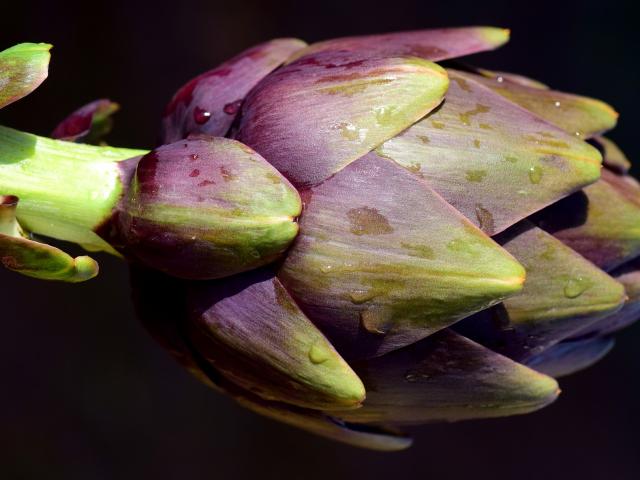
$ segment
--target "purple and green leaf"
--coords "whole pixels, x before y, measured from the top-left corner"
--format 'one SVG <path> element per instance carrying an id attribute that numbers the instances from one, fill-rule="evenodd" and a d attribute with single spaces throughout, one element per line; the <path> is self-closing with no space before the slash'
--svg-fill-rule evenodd
<path id="1" fill-rule="evenodd" d="M 494 352 L 458 334 L 446 330 L 405 348 L 381 357 L 355 363 L 354 368 L 363 380 L 367 389 L 367 398 L 360 409 L 341 412 L 342 417 L 351 422 L 366 423 L 384 423 L 406 425 L 437 421 L 455 421 L 467 419 L 496 417 L 526 413 L 542 408 L 555 400 L 559 392 L 556 381 Z"/>
<path id="2" fill-rule="evenodd" d="M 446 200 L 489 235 L 498 233 L 536 211 L 597 180 L 600 174 L 601 155 L 594 147 L 531 114 L 477 82 L 475 78 L 449 69 L 451 84 L 443 105 L 396 137 L 389 140 L 377 149 L 377 153 L 393 160 L 422 178 Z"/>
<path id="3" fill-rule="evenodd" d="M 260 153 L 297 187 L 319 183 L 403 130 L 440 104 L 448 87 L 447 73 L 436 64 L 416 58 L 362 58 L 349 52 L 335 52 L 329 51 L 303 57 L 273 73 L 257 86 L 246 99 L 237 138 Z"/>
<path id="4" fill-rule="evenodd" d="M 0 52 L 0 109 L 26 96 L 38 87 L 47 78 L 51 45 L 42 43 L 38 44 L 32 43 L 22 43 Z"/>
<path id="5" fill-rule="evenodd" d="M 201 133 L 216 136 L 226 135 L 239 112 L 243 101 L 248 92 L 261 80 L 286 60 L 292 54 L 306 45 L 302 40 L 286 38 L 273 40 L 248 49 L 216 68 L 198 76 L 179 89 L 165 109 L 162 125 L 163 129 L 162 139 L 164 143 L 170 143 L 186 138 L 191 134 Z"/>
<path id="6" fill-rule="evenodd" d="M 496 49 L 508 41 L 510 33 L 508 29 L 492 27 L 465 27 L 411 31 L 394 33 L 337 38 L 312 44 L 306 48 L 295 53 L 289 61 L 327 51 L 342 52 L 348 52 L 366 57 L 385 57 L 408 56 L 421 58 L 432 61 L 441 61 L 480 52 Z"/>
<path id="7" fill-rule="evenodd" d="M 118 240 L 124 251 L 148 265 L 181 278 L 204 279 L 219 278 L 255 268 L 271 262 L 280 257 L 297 234 L 298 228 L 295 218 L 300 214 L 301 204 L 297 191 L 278 172 L 253 150 L 237 141 L 223 138 L 202 137 L 162 146 L 143 157 L 140 161 L 132 184 L 118 218 Z"/>
<path id="8" fill-rule="evenodd" d="M 111 130 L 113 122 L 111 116 L 119 110 L 119 105 L 107 99 L 99 99 L 88 104 L 76 110 L 55 127 L 51 135 L 52 138 L 70 141 L 76 141 L 91 144 L 99 144 L 102 140 Z"/>
<path id="9" fill-rule="evenodd" d="M 279 277 L 298 303 L 346 358 L 360 358 L 380 355 L 423 338 L 471 314 L 488 307 L 519 291 L 524 280 L 524 270 L 513 257 L 473 225 L 440 197 L 422 180 L 393 162 L 370 153 L 345 168 L 321 184 L 302 192 L 305 206 L 300 225 L 300 232 L 279 272 Z"/>

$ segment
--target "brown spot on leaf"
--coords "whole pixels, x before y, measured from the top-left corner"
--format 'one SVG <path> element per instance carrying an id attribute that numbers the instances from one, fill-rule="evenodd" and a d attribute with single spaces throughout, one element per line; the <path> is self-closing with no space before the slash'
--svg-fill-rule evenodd
<path id="1" fill-rule="evenodd" d="M 457 84 L 463 91 L 470 92 L 472 91 L 468 83 L 465 79 L 461 78 L 454 77 L 451 79 L 457 83 Z"/>
<path id="2" fill-rule="evenodd" d="M 367 206 L 363 207 L 351 209 L 346 213 L 351 225 L 351 233 L 358 235 L 376 235 L 393 233 L 394 229 L 390 225 L 388 219 L 376 209 Z"/>
<path id="3" fill-rule="evenodd" d="M 401 247 L 406 249 L 410 251 L 410 255 L 426 259 L 431 259 L 435 258 L 434 252 L 432 248 L 428 246 L 424 245 L 407 243 L 405 242 L 401 242 Z"/>
<path id="4" fill-rule="evenodd" d="M 475 212 L 478 220 L 480 229 L 489 235 L 493 234 L 495 230 L 495 225 L 493 215 L 485 208 L 479 204 L 475 208 Z"/>
<path id="5" fill-rule="evenodd" d="M 470 170 L 466 171 L 466 178 L 468 181 L 478 183 L 483 181 L 487 174 L 487 170 Z"/>
<path id="6" fill-rule="evenodd" d="M 467 126 L 471 125 L 471 117 L 482 113 L 486 113 L 490 111 L 490 107 L 480 104 L 476 104 L 476 108 L 459 114 L 460 119 L 463 124 Z"/>

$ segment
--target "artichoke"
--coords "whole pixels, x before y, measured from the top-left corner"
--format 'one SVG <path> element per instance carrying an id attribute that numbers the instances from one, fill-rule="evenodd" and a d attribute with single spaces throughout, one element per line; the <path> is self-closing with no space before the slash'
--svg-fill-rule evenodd
<path id="1" fill-rule="evenodd" d="M 499 47 L 509 39 L 507 29 L 468 27 L 343 38 L 308 45 L 298 39 L 278 39 L 258 45 L 183 85 L 169 102 L 162 118 L 162 145 L 150 151 L 109 147 L 101 141 L 118 106 L 105 98 L 82 107 L 56 127 L 50 139 L 0 126 L 0 261 L 11 270 L 45 280 L 82 281 L 97 275 L 97 263 L 87 255 L 75 258 L 33 236 L 44 235 L 123 257 L 129 262 L 137 313 L 149 332 L 192 374 L 255 412 L 326 437 L 365 448 L 399 451 L 412 443 L 398 426 L 528 413 L 550 404 L 560 393 L 555 378 L 585 368 L 605 355 L 613 345 L 612 334 L 633 322 L 640 313 L 640 186 L 628 173 L 630 164 L 618 146 L 601 134 L 615 126 L 618 113 L 601 101 L 553 90 L 531 78 L 454 63 L 454 58 Z M 0 53 L 0 107 L 25 96 L 46 78 L 49 45 L 22 44 Z"/>

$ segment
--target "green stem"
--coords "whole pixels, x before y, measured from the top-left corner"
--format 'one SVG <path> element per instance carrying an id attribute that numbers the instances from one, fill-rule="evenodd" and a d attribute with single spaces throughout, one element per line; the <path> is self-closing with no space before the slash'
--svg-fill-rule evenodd
<path id="1" fill-rule="evenodd" d="M 28 231 L 79 244 L 91 251 L 103 250 L 113 253 L 113 249 L 93 231 L 108 218 L 124 192 L 123 171 L 118 162 L 147 153 L 141 150 L 86 145 L 41 137 L 0 126 L 0 195 L 16 195 L 20 200 L 17 210 L 18 221 Z"/>

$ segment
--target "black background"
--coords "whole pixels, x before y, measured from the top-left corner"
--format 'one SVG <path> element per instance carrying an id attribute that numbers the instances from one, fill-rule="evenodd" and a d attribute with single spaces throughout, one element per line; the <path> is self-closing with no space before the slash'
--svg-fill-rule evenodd
<path id="1" fill-rule="evenodd" d="M 49 284 L 0 271 L 0 479 L 127 479 L 131 478 L 294 479 L 392 478 L 483 479 L 635 479 L 640 477 L 639 416 L 640 325 L 620 334 L 616 349 L 599 365 L 560 382 L 564 393 L 555 404 L 540 412 L 522 417 L 415 428 L 416 445 L 404 453 L 387 454 L 362 451 L 319 439 L 253 415 L 194 381 L 148 338 L 131 313 L 126 267 L 115 259 L 100 257 L 102 272 L 98 279 L 79 285 Z M 4 0 L 0 9 L 0 48 L 22 41 L 43 41 L 55 44 L 49 79 L 34 94 L 0 112 L 0 123 L 46 135 L 65 114 L 96 97 L 108 97 L 123 104 L 110 143 L 122 146 L 153 147 L 162 109 L 175 90 L 186 80 L 251 45 L 273 37 L 294 35 L 311 42 L 332 36 L 442 26 L 488 24 L 513 28 L 511 44 L 496 52 L 476 56 L 476 64 L 528 74 L 557 88 L 603 98 L 621 113 L 621 125 L 610 135 L 634 158 L 638 158 L 639 65 L 638 16 L 631 1 L 417 1 L 302 1 L 266 2 L 241 0 L 137 3 L 122 0 L 74 2 Z"/>

